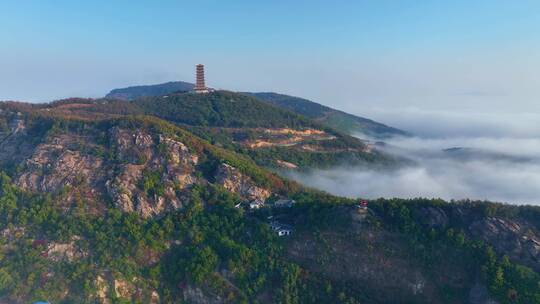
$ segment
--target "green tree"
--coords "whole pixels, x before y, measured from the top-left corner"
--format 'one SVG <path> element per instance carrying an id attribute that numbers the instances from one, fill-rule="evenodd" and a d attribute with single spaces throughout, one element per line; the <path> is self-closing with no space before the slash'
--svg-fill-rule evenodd
<path id="1" fill-rule="evenodd" d="M 191 251 L 192 256 L 187 266 L 187 273 L 190 275 L 194 282 L 199 283 L 203 282 L 206 277 L 212 273 L 217 266 L 218 261 L 218 257 L 214 251 L 208 245 L 200 249 L 193 247 Z"/>

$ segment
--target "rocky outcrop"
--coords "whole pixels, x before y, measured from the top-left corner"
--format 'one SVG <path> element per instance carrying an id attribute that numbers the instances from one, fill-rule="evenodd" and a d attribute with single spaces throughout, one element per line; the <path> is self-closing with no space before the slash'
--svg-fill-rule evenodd
<path id="1" fill-rule="evenodd" d="M 449 221 L 448 217 L 445 212 L 441 208 L 437 207 L 433 207 L 422 207 L 416 212 L 415 216 L 421 223 L 429 228 L 443 228 L 447 226 Z"/>
<path id="2" fill-rule="evenodd" d="M 47 141 L 36 146 L 31 156 L 24 162 L 23 169 L 15 179 L 16 185 L 25 190 L 36 192 L 41 192 L 53 194 L 57 194 L 70 187 L 71 189 L 58 198 L 58 203 L 68 208 L 76 200 L 85 199 L 86 201 L 97 202 L 102 201 L 102 184 L 108 172 L 104 165 L 104 159 L 87 153 L 83 151 L 94 145 L 71 134 L 63 134 L 51 138 Z M 95 210 L 102 208 L 94 204 L 88 208 Z"/>
<path id="3" fill-rule="evenodd" d="M 17 180 L 17 185 L 26 190 L 46 192 L 53 193 L 66 186 L 74 186 L 84 182 L 91 184 L 96 183 L 102 168 L 103 159 L 87 155 L 83 155 L 78 151 L 72 151 L 61 145 L 53 144 L 40 144 L 31 158 L 26 161 L 26 170 L 21 174 Z"/>
<path id="4" fill-rule="evenodd" d="M 190 190 L 194 184 L 209 182 L 196 171 L 200 156 L 190 150 L 185 144 L 172 135 L 167 135 L 144 128 L 128 128 L 117 125 L 106 129 L 87 124 L 49 130 L 49 132 L 37 133 L 34 125 L 44 123 L 46 127 L 51 122 L 28 122 L 23 116 L 5 112 L 0 116 L 0 140 L 0 165 L 4 160 L 12 166 L 21 166 L 13 180 L 17 186 L 28 191 L 52 194 L 65 213 L 81 205 L 87 211 L 94 214 L 103 214 L 111 204 L 125 212 L 134 212 L 146 218 L 158 215 L 168 211 L 183 208 L 190 198 Z M 250 178 L 231 166 L 221 165 L 216 175 L 217 183 L 229 190 L 239 194 L 244 200 L 265 200 L 271 195 L 269 191 L 256 185 Z M 13 147 L 25 147 L 25 152 L 18 150 Z"/>
<path id="5" fill-rule="evenodd" d="M 139 286 L 140 280 L 139 278 L 135 277 L 130 280 L 127 280 L 123 278 L 117 277 L 109 273 L 104 272 L 98 275 L 95 281 L 96 292 L 94 297 L 95 297 L 98 303 L 105 304 L 112 303 L 112 298 L 116 299 L 127 300 L 133 303 L 143 303 L 156 304 L 160 303 L 160 297 L 157 291 L 152 289 L 143 288 Z"/>
<path id="6" fill-rule="evenodd" d="M 493 247 L 498 254 L 502 255 L 506 255 L 514 261 L 540 271 L 540 234 L 535 225 L 524 219 L 519 217 L 490 216 L 486 217 L 466 204 L 457 204 L 447 208 L 443 208 L 436 206 L 419 207 L 413 211 L 414 219 L 427 228 L 446 229 L 451 227 L 465 232 L 470 239 L 481 240 Z"/>
<path id="7" fill-rule="evenodd" d="M 517 221 L 495 217 L 488 217 L 483 219 L 477 220 L 470 224 L 469 229 L 470 234 L 474 237 L 482 240 L 494 247 L 496 251 L 508 255 L 509 257 L 537 270 L 540 270 L 540 235 L 536 233 L 534 228 L 524 223 Z"/>
<path id="8" fill-rule="evenodd" d="M 113 126 L 108 132 L 109 145 L 98 145 L 95 137 L 67 132 L 54 135 L 35 147 L 30 155 L 24 162 L 23 169 L 15 180 L 17 186 L 29 191 L 56 194 L 63 192 L 59 202 L 68 208 L 76 201 L 82 199 L 96 205 L 100 205 L 101 211 L 106 207 L 105 198 L 110 197 L 116 207 L 126 212 L 136 212 L 145 217 L 153 216 L 168 210 L 174 210 L 182 207 L 188 189 L 199 180 L 195 177 L 195 167 L 198 162 L 198 156 L 190 152 L 186 145 L 173 138 L 158 134 L 154 136 L 141 129 L 134 131 Z M 143 184 L 147 174 L 154 174 L 159 173 L 159 181 L 155 181 L 162 190 L 157 193 L 146 193 Z"/>
<path id="9" fill-rule="evenodd" d="M 110 135 L 111 145 L 114 147 L 117 159 L 122 160 L 123 162 L 140 164 L 144 163 L 152 157 L 154 150 L 155 143 L 151 135 L 141 130 L 134 131 L 117 127 L 113 127 L 110 131 Z"/>
<path id="10" fill-rule="evenodd" d="M 95 283 L 96 292 L 95 293 L 95 297 L 97 301 L 97 303 L 104 304 L 109 304 L 113 301 L 110 300 L 109 292 L 110 293 L 109 289 L 109 285 L 104 276 L 99 274 L 96 278 Z"/>
<path id="11" fill-rule="evenodd" d="M 167 178 L 177 184 L 180 188 L 184 188 L 192 184 L 196 181 L 193 176 L 194 167 L 198 164 L 198 157 L 196 154 L 192 154 L 184 144 L 178 141 L 160 135 L 160 143 L 165 151 L 165 165 Z"/>
<path id="12" fill-rule="evenodd" d="M 124 299 L 128 299 L 136 292 L 135 287 L 131 283 L 121 279 L 113 279 L 112 282 L 114 293 L 116 297 Z"/>
<path id="13" fill-rule="evenodd" d="M 183 288 L 183 295 L 184 301 L 188 303 L 205 304 L 218 304 L 225 303 L 224 299 L 217 295 L 211 295 L 204 293 L 202 289 L 191 285 L 188 285 Z"/>
<path id="14" fill-rule="evenodd" d="M 83 257 L 87 256 L 87 252 L 83 251 L 80 247 L 77 246 L 77 242 L 81 238 L 75 235 L 69 243 L 63 243 L 53 242 L 49 243 L 47 247 L 47 257 L 52 260 L 57 262 L 64 260 L 72 262 Z"/>
<path id="15" fill-rule="evenodd" d="M 126 212 L 136 212 L 144 217 L 154 216 L 168 210 L 180 209 L 184 200 L 182 192 L 196 183 L 197 179 L 194 174 L 196 165 L 198 161 L 198 156 L 190 152 L 188 148 L 181 142 L 162 135 L 158 135 L 158 143 L 148 134 L 140 130 L 134 133 L 114 127 L 111 133 L 113 144 L 116 148 L 117 158 L 124 159 L 130 163 L 120 165 L 119 172 L 114 178 L 106 182 L 106 187 L 116 206 Z M 140 187 L 149 174 L 159 174 L 159 186 L 164 189 L 158 193 L 147 193 Z"/>
<path id="16" fill-rule="evenodd" d="M 264 202 L 271 194 L 269 190 L 259 187 L 247 176 L 243 174 L 236 168 L 227 164 L 222 164 L 218 167 L 215 178 L 217 184 L 222 186 L 226 189 L 241 196 L 244 199 L 251 201 L 255 200 L 259 200 Z"/>
<path id="17" fill-rule="evenodd" d="M 122 165 L 119 170 L 120 172 L 113 180 L 109 180 L 106 182 L 106 186 L 110 195 L 113 199 L 115 206 L 125 212 L 134 212 L 139 204 L 146 204 L 146 199 L 140 189 L 139 182 L 142 178 L 142 173 L 145 167 L 144 165 L 126 164 L 128 165 Z"/>
<path id="18" fill-rule="evenodd" d="M 45 128 L 50 125 L 50 121 L 28 120 L 22 116 L 3 113 L 0 118 L 0 145 L 0 165 L 4 160 L 11 166 L 21 168 L 13 178 L 16 185 L 27 191 L 51 194 L 59 207 L 66 213 L 81 207 L 87 212 L 95 215 L 104 214 L 107 208 L 114 206 L 125 212 L 134 212 L 146 218 L 156 216 L 168 211 L 184 208 L 190 197 L 190 190 L 194 184 L 202 184 L 209 182 L 198 173 L 199 155 L 190 150 L 186 144 L 173 135 L 160 133 L 148 128 L 129 128 L 118 125 L 106 129 L 92 124 L 74 122 L 74 127 L 68 125 L 44 130 L 48 132 L 36 131 L 36 126 L 43 122 Z M 222 165 L 218 170 L 215 181 L 230 191 L 237 193 L 244 199 L 249 201 L 258 200 L 265 201 L 270 195 L 269 191 L 256 185 L 252 179 L 230 166 Z M 25 151 L 21 151 L 18 147 L 24 147 Z"/>

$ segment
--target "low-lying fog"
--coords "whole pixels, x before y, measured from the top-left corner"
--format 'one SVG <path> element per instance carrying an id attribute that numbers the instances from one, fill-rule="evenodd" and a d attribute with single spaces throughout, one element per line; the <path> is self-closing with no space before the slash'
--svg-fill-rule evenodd
<path id="1" fill-rule="evenodd" d="M 376 198 L 381 197 L 400 197 L 404 198 L 423 197 L 434 197 L 448 199 L 462 199 L 466 198 L 522 204 L 540 205 L 540 133 L 533 132 L 540 127 L 535 123 L 539 121 L 515 118 L 514 125 L 506 124 L 504 118 L 499 125 L 489 123 L 489 127 L 481 120 L 469 125 L 472 129 L 467 129 L 467 120 L 465 119 L 448 124 L 449 119 L 443 120 L 448 129 L 447 134 L 440 131 L 445 129 L 434 120 L 424 119 L 425 132 L 420 128 L 411 131 L 420 136 L 405 138 L 393 138 L 385 140 L 386 144 L 378 148 L 385 152 L 406 157 L 413 160 L 415 164 L 390 170 L 384 170 L 362 167 L 352 168 L 346 165 L 328 170 L 316 170 L 306 173 L 297 172 L 291 173 L 290 177 L 310 186 L 324 190 L 334 194 L 352 197 Z M 433 134 L 433 130 L 438 130 L 440 134 Z"/>

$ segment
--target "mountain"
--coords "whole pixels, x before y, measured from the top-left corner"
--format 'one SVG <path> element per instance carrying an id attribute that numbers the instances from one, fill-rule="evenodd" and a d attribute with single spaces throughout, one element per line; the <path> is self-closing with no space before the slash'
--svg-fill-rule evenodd
<path id="1" fill-rule="evenodd" d="M 253 97 L 227 91 L 217 91 L 206 94 L 187 94 L 181 93 L 162 96 L 143 97 L 132 101 L 132 104 L 138 107 L 148 114 L 154 115 L 166 120 L 189 125 L 198 126 L 240 128 L 254 128 L 258 127 L 275 128 L 305 128 L 314 127 L 315 123 L 308 119 L 293 112 L 269 105 Z"/>
<path id="2" fill-rule="evenodd" d="M 152 85 L 146 85 L 126 87 L 127 88 L 114 89 L 107 94 L 105 98 L 115 98 L 125 100 L 132 100 L 140 97 L 151 96 L 158 96 L 180 91 L 191 91 L 194 87 L 194 85 L 190 83 L 179 81 Z"/>
<path id="3" fill-rule="evenodd" d="M 251 93 L 247 92 L 243 94 L 255 97 L 265 102 L 315 120 L 322 124 L 350 135 L 358 135 L 362 134 L 371 137 L 380 139 L 395 136 L 408 136 L 407 132 L 382 124 L 366 118 L 360 117 L 350 114 L 301 98 L 275 93 L 262 92 L 256 93 Z M 180 91 L 188 91 L 193 88 L 193 84 L 182 82 L 168 82 L 170 83 L 142 86 L 138 86 L 112 90 L 105 98 L 117 98 L 127 100 L 133 100 L 141 97 L 165 95 Z"/>
<path id="4" fill-rule="evenodd" d="M 103 99 L 69 99 L 46 104 L 0 103 L 0 298 L 1 303 L 29 303 L 46 300 L 52 303 L 418 303 L 537 303 L 540 296 L 540 208 L 481 202 L 461 201 L 380 199 L 362 203 L 355 199 L 337 197 L 301 186 L 263 168 L 243 149 L 228 147 L 218 137 L 232 129 L 268 133 L 270 143 L 281 142 L 280 129 L 293 126 L 285 138 L 312 136 L 300 144 L 319 151 L 315 147 L 331 148 L 315 141 L 328 133 L 335 137 L 323 139 L 332 142 L 341 134 L 278 108 L 265 120 L 240 120 L 229 111 L 237 104 L 270 107 L 251 98 L 227 92 L 202 95 L 186 93 L 134 102 Z M 199 111 L 209 108 L 220 113 L 191 117 L 195 110 L 186 108 L 191 104 Z M 339 145 L 347 144 L 348 136 L 344 135 Z M 206 140 L 195 134 L 193 130 L 205 135 Z"/>
<path id="5" fill-rule="evenodd" d="M 115 100 L 99 102 L 82 110 L 123 114 L 141 114 L 152 115 L 186 127 L 193 133 L 214 143 L 243 154 L 247 154 L 261 166 L 279 168 L 325 168 L 345 163 L 351 164 L 355 163 L 383 165 L 391 165 L 398 162 L 395 158 L 373 149 L 370 144 L 335 130 L 306 117 L 290 111 L 264 102 L 254 97 L 227 91 L 216 91 L 208 94 L 174 93 L 161 96 L 144 97 L 128 102 Z"/>
<path id="6" fill-rule="evenodd" d="M 306 99 L 282 94 L 267 92 L 261 92 L 257 93 L 246 93 L 276 106 L 284 108 L 313 119 L 323 124 L 348 134 L 358 135 L 362 134 L 370 137 L 379 138 L 384 138 L 394 136 L 409 136 L 407 132 L 376 122 L 372 120 L 343 112 L 317 103 Z"/>

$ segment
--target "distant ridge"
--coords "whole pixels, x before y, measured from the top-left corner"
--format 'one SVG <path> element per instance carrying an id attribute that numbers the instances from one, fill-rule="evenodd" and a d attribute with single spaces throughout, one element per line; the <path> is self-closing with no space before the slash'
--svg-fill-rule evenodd
<path id="1" fill-rule="evenodd" d="M 151 85 L 147 85 L 133 86 L 124 88 L 114 89 L 109 92 L 105 97 L 108 98 L 113 98 L 125 100 L 132 100 L 140 97 L 157 96 L 168 94 L 173 92 L 184 91 L 189 91 L 194 88 L 194 84 L 186 82 L 180 81 L 170 82 L 159 84 Z"/>
<path id="2" fill-rule="evenodd" d="M 382 138 L 394 136 L 407 136 L 411 135 L 402 130 L 388 126 L 372 120 L 354 115 L 322 105 L 318 103 L 302 98 L 271 92 L 259 92 L 255 93 L 244 93 L 249 95 L 254 96 L 266 102 L 292 111 L 317 121 L 323 124 L 343 132 L 353 135 L 359 135 L 359 133 L 372 137 L 378 138 Z"/>
<path id="3" fill-rule="evenodd" d="M 317 103 L 303 98 L 270 92 L 244 92 L 243 94 L 255 97 L 264 102 L 296 113 L 315 120 L 322 124 L 348 134 L 353 135 L 363 135 L 379 139 L 382 139 L 394 136 L 406 136 L 411 135 L 406 132 L 369 119 L 357 116 L 338 110 Z M 178 81 L 152 85 L 145 85 L 114 89 L 110 93 L 106 95 L 106 98 L 113 98 L 125 100 L 133 100 L 142 97 L 147 97 L 160 96 L 182 91 L 190 91 L 194 89 L 194 84 L 186 82 Z"/>

